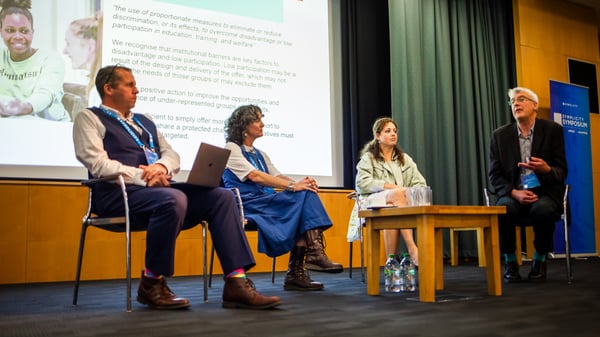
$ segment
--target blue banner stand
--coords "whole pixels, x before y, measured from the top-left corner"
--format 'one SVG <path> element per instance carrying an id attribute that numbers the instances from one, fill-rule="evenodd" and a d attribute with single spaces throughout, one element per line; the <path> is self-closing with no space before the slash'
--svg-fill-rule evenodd
<path id="1" fill-rule="evenodd" d="M 571 253 L 579 255 L 596 255 L 594 216 L 594 204 L 591 153 L 590 120 L 589 112 L 588 88 L 574 84 L 555 81 L 550 81 L 550 106 L 552 119 L 563 126 L 565 142 L 566 156 L 568 167 L 568 173 L 566 181 L 570 188 L 568 196 L 569 211 L 568 222 Z M 561 219 L 556 226 L 554 241 L 554 254 L 565 254 L 564 225 Z"/>

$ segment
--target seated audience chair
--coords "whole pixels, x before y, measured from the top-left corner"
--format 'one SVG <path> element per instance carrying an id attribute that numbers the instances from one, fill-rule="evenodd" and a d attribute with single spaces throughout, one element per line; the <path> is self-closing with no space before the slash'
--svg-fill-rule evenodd
<path id="1" fill-rule="evenodd" d="M 245 217 L 241 195 L 238 188 L 230 188 L 235 197 L 237 205 L 238 205 L 240 214 L 240 223 L 243 227 L 245 231 L 257 231 L 258 229 L 256 223 L 252 220 Z M 212 285 L 213 267 L 215 251 L 214 245 L 211 249 L 210 263 L 209 268 L 209 278 L 208 285 L 209 289 Z M 276 257 L 272 257 L 272 265 L 271 278 L 273 284 L 275 280 Z"/>
<path id="2" fill-rule="evenodd" d="M 534 234 L 531 219 L 526 217 L 519 219 L 519 223 L 516 227 L 516 254 L 518 265 L 522 264 L 521 232 L 523 227 L 526 228 L 527 252 L 527 256 L 530 260 L 532 258 L 534 249 L 532 241 Z M 570 187 L 569 185 L 565 185 L 565 191 L 563 197 L 563 211 L 560 218 L 563 222 L 564 227 L 565 255 L 568 284 L 571 284 L 572 280 L 571 255 L 570 251 L 569 228 L 568 224 L 569 220 L 568 209 L 568 195 Z M 494 204 L 491 200 L 495 193 L 484 187 L 484 194 L 487 206 Z"/>
<path id="3" fill-rule="evenodd" d="M 140 231 L 146 231 L 143 229 L 132 229 L 130 220 L 127 193 L 123 176 L 119 175 L 118 177 L 110 177 L 85 180 L 80 183 L 88 188 L 88 207 L 82 221 L 82 228 L 80 240 L 75 282 L 73 297 L 73 305 L 77 305 L 82 263 L 86 234 L 88 227 L 93 226 L 107 231 L 125 233 L 126 243 L 126 308 L 129 313 L 132 309 L 131 290 L 131 232 Z M 116 179 L 120 186 L 124 204 L 125 214 L 119 217 L 103 217 L 96 214 L 95 207 L 95 202 L 93 194 L 93 186 L 100 181 L 109 181 Z M 207 222 L 201 222 L 202 230 L 203 260 L 204 301 L 207 302 L 207 249 L 206 240 Z"/>
<path id="4" fill-rule="evenodd" d="M 484 241 L 483 236 L 483 232 L 482 228 L 478 227 L 479 228 L 450 228 L 450 262 L 451 266 L 457 266 L 459 258 L 459 244 L 458 246 L 459 238 L 459 233 L 465 231 L 476 231 L 477 239 L 477 247 L 478 261 L 479 267 L 486 267 L 485 252 Z"/>
<path id="5" fill-rule="evenodd" d="M 450 262 L 451 266 L 457 266 L 459 258 L 459 232 L 470 231 L 476 231 L 477 247 L 478 261 L 479 267 L 485 267 L 486 265 L 485 249 L 484 245 L 483 232 L 482 228 L 459 228 L 455 229 L 450 229 Z M 490 206 L 489 198 L 489 194 L 487 188 L 484 189 L 484 194 L 487 206 Z M 521 264 L 521 257 L 520 246 L 518 249 L 518 263 Z M 520 242 L 520 233 L 518 230 L 517 235 L 517 242 Z"/>
<path id="6" fill-rule="evenodd" d="M 483 232 L 481 228 L 462 228 L 460 229 L 450 229 L 450 262 L 451 266 L 457 266 L 459 258 L 459 232 L 464 231 L 476 231 L 478 258 L 479 267 L 486 267 L 485 253 L 483 243 Z M 525 252 L 526 256 L 530 261 L 533 257 L 533 241 L 529 238 L 533 238 L 533 229 L 528 219 L 525 218 L 516 229 L 516 240 L 517 246 L 516 255 L 518 264 L 522 266 L 523 256 L 521 243 L 522 231 L 525 231 L 526 244 L 526 248 Z M 490 206 L 490 201 L 493 194 L 486 188 L 484 188 L 484 194 L 486 206 Z"/>

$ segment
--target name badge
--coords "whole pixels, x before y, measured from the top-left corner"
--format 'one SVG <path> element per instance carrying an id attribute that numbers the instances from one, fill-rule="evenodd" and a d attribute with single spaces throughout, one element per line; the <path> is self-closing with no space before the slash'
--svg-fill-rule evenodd
<path id="1" fill-rule="evenodd" d="M 534 172 L 530 171 L 530 173 L 525 174 L 521 175 L 521 182 L 524 189 L 533 189 L 538 187 L 541 186 L 541 185 L 538 178 L 537 177 Z"/>
<path id="2" fill-rule="evenodd" d="M 144 151 L 145 155 L 148 165 L 150 165 L 154 163 L 158 160 L 158 154 L 152 150 L 146 147 L 144 147 Z"/>

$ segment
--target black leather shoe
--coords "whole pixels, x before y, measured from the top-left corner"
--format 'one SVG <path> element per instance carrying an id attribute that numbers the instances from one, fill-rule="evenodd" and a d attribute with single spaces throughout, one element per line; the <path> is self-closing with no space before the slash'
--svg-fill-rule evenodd
<path id="1" fill-rule="evenodd" d="M 519 273 L 519 267 L 517 263 L 515 262 L 509 262 L 511 263 L 506 263 L 505 268 L 505 270 L 503 276 L 505 282 L 516 282 L 521 280 L 521 277 Z"/>
<path id="2" fill-rule="evenodd" d="M 546 261 L 541 261 L 534 259 L 531 266 L 531 270 L 528 275 L 528 279 L 534 281 L 538 281 L 545 280 L 546 278 L 546 270 L 547 265 Z"/>

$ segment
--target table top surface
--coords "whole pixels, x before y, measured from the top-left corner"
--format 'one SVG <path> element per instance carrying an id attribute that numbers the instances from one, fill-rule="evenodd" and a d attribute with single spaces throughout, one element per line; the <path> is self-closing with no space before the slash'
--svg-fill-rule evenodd
<path id="1" fill-rule="evenodd" d="M 407 215 L 429 215 L 444 214 L 481 215 L 502 214 L 506 213 L 506 206 L 491 206 L 469 205 L 430 205 L 428 206 L 417 206 L 395 207 L 388 207 L 384 208 L 363 210 L 359 211 L 359 216 L 367 218 L 370 217 L 394 216 Z"/>

